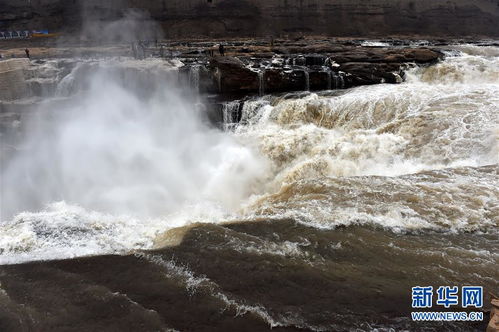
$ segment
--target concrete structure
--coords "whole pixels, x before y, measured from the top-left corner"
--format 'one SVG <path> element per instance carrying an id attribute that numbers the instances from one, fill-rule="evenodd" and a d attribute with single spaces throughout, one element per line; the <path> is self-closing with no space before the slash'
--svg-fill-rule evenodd
<path id="1" fill-rule="evenodd" d="M 81 28 L 84 16 L 93 22 L 111 20 L 122 17 L 126 8 L 135 8 L 147 11 L 156 20 L 160 23 L 166 35 L 172 37 L 217 36 L 259 36 L 295 34 L 324 34 L 336 36 L 430 35 L 435 36 L 465 36 L 474 35 L 499 37 L 499 0 L 493 0 L 111 0 L 107 1 L 95 0 L 1 0 L 0 5 L 0 30 L 13 29 L 62 29 L 75 31 Z"/>

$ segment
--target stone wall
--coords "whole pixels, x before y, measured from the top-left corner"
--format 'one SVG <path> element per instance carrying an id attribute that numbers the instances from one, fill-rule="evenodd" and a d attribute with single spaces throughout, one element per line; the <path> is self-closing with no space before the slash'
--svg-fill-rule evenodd
<path id="1" fill-rule="evenodd" d="M 337 36 L 429 35 L 434 36 L 461 36 L 476 35 L 498 37 L 499 33 L 499 0 L 493 0 L 112 0 L 108 1 L 88 0 L 1 0 L 0 5 L 0 29 L 19 28 L 77 30 L 81 25 L 83 16 L 99 19 L 110 20 L 121 17 L 126 8 L 136 8 L 148 11 L 153 18 L 159 21 L 168 37 L 225 36 L 275 36 L 305 34 L 323 34 Z"/>

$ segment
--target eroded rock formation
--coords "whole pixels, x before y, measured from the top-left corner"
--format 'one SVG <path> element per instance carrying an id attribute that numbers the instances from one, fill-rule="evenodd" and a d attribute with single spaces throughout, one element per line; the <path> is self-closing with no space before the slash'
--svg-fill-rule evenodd
<path id="1" fill-rule="evenodd" d="M 267 93 L 293 91 L 334 89 L 382 83 L 401 83 L 404 75 L 403 67 L 407 64 L 416 64 L 421 65 L 433 63 L 439 60 L 443 56 L 440 52 L 426 48 L 416 48 L 398 49 L 357 47 L 329 49 L 320 48 L 315 50 L 309 46 L 306 50 L 314 53 L 306 55 L 299 53 L 299 49 L 292 49 L 293 53 L 288 49 L 284 55 L 275 55 L 258 59 L 241 57 L 246 63 L 235 57 L 215 57 L 210 59 L 210 67 L 215 80 L 210 90 L 214 92 L 229 93 L 249 93 L 263 92 Z"/>

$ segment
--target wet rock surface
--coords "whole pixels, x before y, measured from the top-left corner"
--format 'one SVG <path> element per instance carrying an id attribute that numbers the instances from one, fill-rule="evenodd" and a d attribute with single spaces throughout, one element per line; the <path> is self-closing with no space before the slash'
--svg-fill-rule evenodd
<path id="1" fill-rule="evenodd" d="M 226 96 L 301 91 L 315 91 L 347 88 L 362 85 L 385 83 L 399 83 L 403 81 L 405 67 L 413 65 L 432 65 L 444 57 L 441 51 L 442 46 L 436 47 L 441 41 L 423 41 L 427 46 L 420 46 L 421 41 L 401 41 L 393 40 L 384 42 L 378 46 L 366 46 L 366 40 L 325 38 L 308 38 L 299 40 L 277 39 L 272 41 L 255 39 L 243 39 L 224 41 L 166 41 L 147 43 L 145 49 L 146 61 L 155 58 L 178 60 L 185 65 L 179 70 L 180 80 L 202 93 L 212 93 Z M 27 46 L 31 49 L 33 65 L 41 65 L 48 59 L 64 58 L 68 60 L 59 61 L 60 71 L 50 77 L 50 73 L 32 71 L 24 74 L 33 95 L 45 95 L 56 88 L 56 84 L 75 66 L 79 59 L 133 57 L 134 53 L 128 45 L 100 46 L 80 45 L 73 47 L 48 44 L 36 44 L 40 41 L 10 41 L 4 54 L 6 58 L 21 56 Z M 222 56 L 215 52 L 210 56 L 208 51 L 212 50 L 217 43 L 225 43 L 226 56 Z"/>
<path id="2" fill-rule="evenodd" d="M 212 91 L 227 92 L 233 92 L 252 93 L 258 90 L 259 85 L 258 78 L 258 74 L 254 71 L 250 70 L 243 61 L 236 57 L 222 57 L 220 56 L 211 58 L 209 64 L 211 71 L 212 80 L 215 85 L 207 89 Z"/>
<path id="3" fill-rule="evenodd" d="M 203 95 L 208 120 L 218 126 L 222 123 L 227 101 L 239 100 L 265 94 L 295 93 L 305 91 L 320 91 L 344 89 L 357 86 L 384 83 L 401 83 L 404 79 L 404 70 L 412 65 L 429 66 L 443 58 L 442 50 L 459 40 L 389 40 L 367 41 L 363 39 L 316 38 L 274 39 L 271 43 L 266 39 L 198 40 L 166 40 L 144 44 L 146 59 L 133 59 L 134 53 L 128 44 L 103 45 L 81 44 L 63 46 L 49 40 L 7 41 L 2 63 L 19 62 L 27 63 L 22 69 L 16 71 L 18 85 L 11 85 L 7 74 L 3 76 L 4 87 L 0 101 L 0 127 L 10 131 L 18 129 L 11 128 L 13 123 L 23 122 L 21 114 L 26 114 L 45 98 L 66 97 L 86 86 L 84 78 L 91 74 L 93 69 L 107 63 L 114 63 L 118 68 L 109 72 L 118 76 L 125 86 L 133 85 L 146 87 L 157 78 L 163 77 L 165 68 L 174 66 L 177 74 L 171 75 L 183 89 Z M 215 46 L 221 43 L 225 44 L 226 56 L 220 56 Z M 31 49 L 31 61 L 18 58 L 23 56 L 25 47 Z M 231 115 L 236 123 L 240 117 L 240 110 Z M 214 55 L 209 55 L 209 50 L 215 50 Z M 151 87 L 143 90 L 155 90 Z"/>
<path id="4" fill-rule="evenodd" d="M 300 47 L 299 43 L 291 46 L 278 48 L 257 46 L 242 48 L 234 47 L 228 47 L 231 56 L 223 57 L 217 56 L 209 59 L 209 67 L 212 72 L 213 87 L 206 89 L 211 92 L 228 93 L 266 93 L 347 88 L 356 86 L 383 83 L 402 83 L 404 75 L 404 69 L 409 65 L 431 65 L 443 58 L 443 54 L 438 50 L 425 47 L 408 48 L 382 47 L 378 48 L 358 46 L 336 45 L 331 41 L 329 46 L 323 42 Z"/>

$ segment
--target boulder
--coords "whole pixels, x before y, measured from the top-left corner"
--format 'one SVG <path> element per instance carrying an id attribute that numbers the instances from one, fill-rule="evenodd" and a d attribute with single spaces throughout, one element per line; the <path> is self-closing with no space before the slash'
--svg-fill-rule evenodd
<path id="1" fill-rule="evenodd" d="M 214 57 L 210 59 L 210 67 L 212 71 L 215 82 L 218 86 L 219 92 L 223 93 L 232 92 L 240 92 L 245 93 L 258 91 L 259 87 L 258 73 L 248 68 L 240 59 L 234 57 L 230 57 Z"/>
<path id="2" fill-rule="evenodd" d="M 334 88 L 334 82 L 332 82 L 332 73 L 329 73 L 325 71 L 313 71 L 309 73 L 309 84 L 310 90 L 314 91 L 315 90 L 325 90 L 330 88 Z"/>
<path id="3" fill-rule="evenodd" d="M 443 54 L 440 52 L 426 48 L 418 48 L 416 49 L 407 49 L 401 50 L 400 54 L 404 57 L 404 62 L 414 62 L 419 64 L 434 63 L 443 57 Z"/>
<path id="4" fill-rule="evenodd" d="M 383 83 L 400 83 L 400 78 L 404 75 L 401 71 L 401 63 L 377 63 L 355 62 L 350 62 L 348 63 L 344 63 L 340 65 L 340 70 L 346 73 L 346 86 L 350 87 L 362 85 L 367 85 Z"/>
<path id="5" fill-rule="evenodd" d="M 265 70 L 264 81 L 264 89 L 265 93 L 279 92 L 294 91 L 302 91 L 306 89 L 306 74 L 304 70 L 285 71 L 278 69 Z"/>

